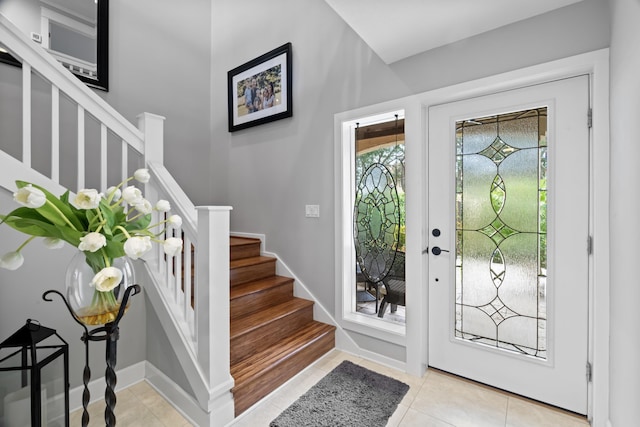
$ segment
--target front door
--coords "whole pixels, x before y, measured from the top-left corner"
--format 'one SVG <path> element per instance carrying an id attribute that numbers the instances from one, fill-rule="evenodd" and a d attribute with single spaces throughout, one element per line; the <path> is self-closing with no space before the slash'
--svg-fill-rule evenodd
<path id="1" fill-rule="evenodd" d="M 432 107 L 429 111 L 428 153 L 429 311 L 429 365 L 453 373 L 582 414 L 587 414 L 588 303 L 589 177 L 589 76 L 572 78 Z"/>

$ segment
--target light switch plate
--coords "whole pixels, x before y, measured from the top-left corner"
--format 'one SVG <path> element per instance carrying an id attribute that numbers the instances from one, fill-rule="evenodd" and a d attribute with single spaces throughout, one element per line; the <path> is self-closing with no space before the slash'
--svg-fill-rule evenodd
<path id="1" fill-rule="evenodd" d="M 319 205 L 305 205 L 305 216 L 309 218 L 317 218 L 320 216 L 319 213 Z"/>

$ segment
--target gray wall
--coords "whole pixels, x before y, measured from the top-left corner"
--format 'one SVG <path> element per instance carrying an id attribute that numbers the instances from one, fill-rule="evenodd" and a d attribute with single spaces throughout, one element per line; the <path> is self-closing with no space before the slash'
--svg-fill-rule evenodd
<path id="1" fill-rule="evenodd" d="M 610 119 L 611 131 L 611 191 L 610 195 L 611 235 L 611 280 L 610 303 L 611 310 L 610 329 L 610 417 L 613 427 L 636 425 L 640 417 L 640 366 L 637 361 L 640 350 L 640 335 L 637 328 L 640 323 L 640 311 L 637 306 L 640 299 L 640 289 L 637 271 L 638 260 L 640 256 L 640 229 L 637 225 L 638 212 L 640 208 L 640 197 L 636 187 L 640 179 L 640 168 L 636 165 L 640 154 L 640 146 L 635 124 L 640 113 L 640 58 L 637 53 L 640 37 L 638 25 L 640 18 L 640 3 L 636 0 L 612 0 L 612 28 L 610 57 L 611 71 L 610 89 L 611 101 Z"/>
<path id="2" fill-rule="evenodd" d="M 324 1 L 277 0 L 268 2 L 222 0 L 215 2 L 213 26 L 214 60 L 213 71 L 213 113 L 222 119 L 213 121 L 213 143 L 216 150 L 229 151 L 229 199 L 232 206 L 231 221 L 232 231 L 266 233 L 268 250 L 278 253 L 330 311 L 334 305 L 334 247 L 333 114 L 339 112 L 409 94 L 409 90 L 398 78 L 334 12 Z M 293 47 L 293 117 L 232 133 L 227 132 L 227 114 L 226 91 L 227 71 L 289 41 Z M 305 218 L 305 204 L 320 204 L 320 218 Z M 258 33 L 246 30 L 255 27 Z M 270 23 L 265 32 L 265 23 Z"/>
<path id="3" fill-rule="evenodd" d="M 165 116 L 165 165 L 196 204 L 211 204 L 214 194 L 224 200 L 224 192 L 215 186 L 216 172 L 209 165 L 211 147 L 210 118 L 211 1 L 206 0 L 191 0 L 180 2 L 168 0 L 110 0 L 109 73 L 110 87 L 108 93 L 97 92 L 130 121 L 137 124 L 136 116 L 145 111 Z"/>
<path id="4" fill-rule="evenodd" d="M 640 321 L 634 303 L 640 299 L 632 266 L 638 255 L 638 229 L 633 226 L 639 203 L 637 195 L 628 191 L 640 177 L 634 161 L 639 150 L 629 125 L 640 113 L 637 94 L 640 63 L 634 55 L 640 36 L 636 27 L 640 14 L 637 0 L 611 0 L 613 25 L 609 21 L 609 1 L 589 0 L 386 66 L 322 0 L 276 0 L 269 2 L 221 0 L 192 0 L 188 2 L 111 0 L 110 92 L 100 94 L 133 122 L 137 113 L 148 111 L 167 116 L 165 163 L 197 204 L 232 204 L 232 228 L 237 231 L 266 233 L 268 249 L 278 253 L 329 310 L 334 309 L 333 114 L 350 109 L 608 46 L 611 30 L 612 76 L 612 163 L 611 418 L 615 427 L 628 425 L 640 418 L 637 355 L 640 351 L 640 339 L 634 328 Z M 293 44 L 294 117 L 234 133 L 227 133 L 226 71 L 290 40 Z M 72 252 L 49 253 L 34 244 L 26 250 L 27 262 L 19 272 L 0 271 L 0 338 L 21 326 L 31 316 L 61 331 L 72 345 L 72 385 L 79 385 L 78 329 L 55 304 L 39 302 L 42 289 L 62 288 L 62 276 Z M 135 338 L 119 348 L 119 368 L 146 358 L 138 338 L 145 336 L 144 321 L 153 322 L 156 314 L 145 315 L 141 303 L 125 319 L 125 333 Z M 4 227 L 0 231 L 3 253 L 23 240 Z M 16 92 L 11 83 L 16 73 L 1 69 L 0 95 Z M 304 204 L 320 204 L 320 219 L 304 219 Z M 10 139 L 11 122 L 8 111 L 2 114 L 2 140 Z M 12 207 L 11 196 L 3 192 L 0 196 L 0 212 L 5 213 Z M 382 349 L 384 344 L 357 337 L 363 346 Z M 147 336 L 159 334 L 156 325 L 148 325 Z M 103 354 L 96 349 L 92 355 L 98 362 Z M 395 357 L 401 358 L 403 351 L 394 351 Z M 162 339 L 148 349 L 157 349 Z M 95 376 L 103 369 L 94 367 Z"/>
<path id="5" fill-rule="evenodd" d="M 165 165 L 196 204 L 222 204 L 226 202 L 226 177 L 215 168 L 209 167 L 212 154 L 210 122 L 211 118 L 210 66 L 211 62 L 211 3 L 206 0 L 189 0 L 180 4 L 167 0 L 143 0 L 132 2 L 124 0 L 110 0 L 109 69 L 110 92 L 95 91 L 136 126 L 137 115 L 143 112 L 151 112 L 165 117 Z M 34 97 L 40 97 L 42 102 L 33 101 L 33 144 L 34 156 L 38 156 L 40 146 L 45 148 L 50 134 L 50 89 L 38 83 L 39 77 L 34 77 Z M 2 129 L 1 149 L 20 157 L 21 125 L 17 119 L 21 110 L 13 108 L 0 118 Z M 0 63 L 0 94 L 7 102 L 2 105 L 13 106 L 21 104 L 21 75 L 19 69 Z M 72 113 L 69 124 L 61 126 L 61 145 L 65 144 L 67 139 L 73 143 L 75 136 L 75 119 Z M 34 166 L 43 173 L 48 173 L 48 159 L 46 151 L 44 159 L 35 158 Z M 0 11 L 7 10 L 15 15 L 15 0 L 0 0 Z M 87 138 L 87 145 L 98 140 L 97 134 Z"/>
<path id="6" fill-rule="evenodd" d="M 179 3 L 166 0 L 142 0 L 134 2 L 123 0 L 110 0 L 110 92 L 95 91 L 135 125 L 138 114 L 146 111 L 165 116 L 165 164 L 196 204 L 212 204 L 214 192 L 223 204 L 226 190 L 217 183 L 226 181 L 215 178 L 217 172 L 209 166 L 211 148 L 210 123 L 211 5 L 207 0 L 191 0 Z M 21 326 L 28 317 L 37 318 L 44 324 L 59 330 L 71 345 L 71 387 L 80 386 L 84 354 L 79 338 L 82 332 L 58 303 L 43 303 L 40 297 L 43 291 L 50 288 L 64 290 L 64 273 L 73 253 L 72 249 L 66 248 L 61 252 L 51 253 L 34 241 L 24 252 L 27 260 L 22 268 L 13 272 L 0 269 L 0 340 Z M 162 367 L 173 360 L 170 354 L 147 350 L 147 336 L 151 337 L 148 348 L 155 349 L 165 342 L 152 313 L 148 331 L 144 298 L 139 298 L 124 318 L 118 353 L 118 370 L 145 359 Z M 1 130 L 0 147 L 16 157 L 21 158 L 21 109 L 15 107 L 21 105 L 21 69 L 0 63 Z M 34 76 L 34 112 L 33 139 L 34 167 L 44 173 L 50 170 L 47 151 L 50 125 L 50 90 Z M 5 226 L 0 226 L 0 254 L 14 249 L 25 239 Z M 96 343 L 91 351 L 93 377 L 104 376 L 104 344 Z M 75 119 L 61 127 L 62 163 L 68 160 L 63 150 L 76 139 Z M 8 191 L 0 193 L 0 213 L 4 214 L 17 207 Z M 183 382 L 183 374 L 177 369 L 175 381 Z M 73 186 L 73 179 L 66 181 L 63 175 L 63 184 Z M 66 102 L 61 95 L 63 109 L 67 110 Z M 86 142 L 97 141 L 97 134 Z M 97 185 L 89 180 L 87 186 Z"/>
<path id="7" fill-rule="evenodd" d="M 42 301 L 42 293 L 51 289 L 65 293 L 65 271 L 76 250 L 67 246 L 57 250 L 48 250 L 39 238 L 26 246 L 22 253 L 26 260 L 20 269 L 13 271 L 0 269 L 0 342 L 25 324 L 29 318 L 38 320 L 42 325 L 55 329 L 62 338 L 69 343 L 70 373 L 71 388 L 82 386 L 82 376 L 85 359 L 84 345 L 80 339 L 84 331 L 71 317 L 61 299 L 56 296 L 52 296 L 53 302 Z M 134 296 L 130 307 L 120 324 L 120 338 L 118 342 L 118 357 L 116 369 L 120 369 L 142 361 L 146 360 L 146 328 L 145 305 L 142 297 Z M 105 369 L 105 342 L 91 342 L 90 347 L 90 365 L 93 379 L 104 377 Z M 3 225 L 0 231 L 1 240 L 0 254 L 14 250 L 26 240 L 26 236 Z M 0 211 L 3 215 L 17 206 L 9 192 L 0 188 Z M 95 399 L 100 396 L 91 396 Z"/>
<path id="8" fill-rule="evenodd" d="M 40 15 L 41 17 L 39 0 L 0 0 L 0 13 L 4 14 L 9 19 L 20 28 L 24 30 L 25 34 L 29 37 L 31 32 L 39 33 L 41 32 Z"/>
<path id="9" fill-rule="evenodd" d="M 209 165 L 212 147 L 210 125 L 211 2 L 204 0 L 189 0 L 183 3 L 166 0 L 141 0 L 133 2 L 125 0 L 110 0 L 110 87 L 108 93 L 97 92 L 117 110 L 134 123 L 138 114 L 144 111 L 166 116 L 164 142 L 165 164 L 174 177 L 196 204 L 223 204 L 227 189 L 221 189 L 217 171 Z M 146 324 L 146 359 L 164 372 L 187 391 L 192 391 L 161 327 L 151 304 L 146 304 L 147 313 Z"/>
<path id="10" fill-rule="evenodd" d="M 388 66 L 381 61 L 324 1 L 279 0 L 267 2 L 219 0 L 214 3 L 213 34 L 214 51 L 213 80 L 213 116 L 226 118 L 225 85 L 227 71 L 288 41 L 293 44 L 294 114 L 292 118 L 228 134 L 224 118 L 213 122 L 213 145 L 229 152 L 229 200 L 234 209 L 231 214 L 233 231 L 266 233 L 268 250 L 278 253 L 329 311 L 334 310 L 334 185 L 333 114 L 343 111 L 572 55 L 607 47 L 609 43 L 609 12 L 607 3 L 600 0 L 589 0 L 438 49 L 434 49 Z M 383 342 L 353 335 L 361 347 L 403 360 L 404 353 Z M 304 204 L 320 204 L 320 219 L 308 219 L 304 217 Z M 256 35 L 245 28 L 263 28 L 264 21 L 273 23 L 269 30 Z"/>
<path id="11" fill-rule="evenodd" d="M 607 0 L 587 0 L 535 17 L 509 25 L 396 62 L 390 66 L 411 88 L 414 93 L 424 91 L 484 77 L 603 48 L 609 47 L 609 8 Z"/>

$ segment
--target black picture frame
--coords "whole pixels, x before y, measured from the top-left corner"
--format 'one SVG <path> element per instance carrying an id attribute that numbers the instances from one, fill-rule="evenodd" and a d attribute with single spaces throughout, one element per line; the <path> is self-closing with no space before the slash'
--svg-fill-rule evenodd
<path id="1" fill-rule="evenodd" d="M 88 76 L 77 70 L 63 65 L 79 79 L 89 86 L 104 91 L 108 91 L 109 85 L 109 78 L 108 80 L 109 69 L 109 0 L 96 0 L 96 7 L 97 16 L 96 27 L 96 64 L 97 68 L 95 76 Z M 21 62 L 14 57 L 10 53 L 0 52 L 0 62 L 20 67 L 22 66 Z"/>
<path id="2" fill-rule="evenodd" d="M 233 69 L 228 72 L 228 115 L 229 133 L 292 116 L 292 46 L 289 42 L 248 62 Z M 248 103 L 246 99 L 248 94 L 254 100 Z"/>

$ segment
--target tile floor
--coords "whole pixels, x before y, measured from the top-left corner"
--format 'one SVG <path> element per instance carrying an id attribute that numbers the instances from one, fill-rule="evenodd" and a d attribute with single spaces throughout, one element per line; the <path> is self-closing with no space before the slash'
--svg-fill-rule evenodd
<path id="1" fill-rule="evenodd" d="M 147 383 L 143 381 L 115 393 L 117 401 L 115 408 L 116 426 L 155 427 L 176 427 L 193 426 L 182 415 Z M 90 418 L 89 427 L 105 426 L 104 416 L 105 402 L 102 400 L 89 405 L 88 410 Z M 82 425 L 82 409 L 70 413 L 70 426 L 74 427 Z"/>
<path id="2" fill-rule="evenodd" d="M 271 421 L 321 378 L 344 360 L 349 360 L 367 368 L 402 381 L 410 386 L 409 391 L 388 423 L 386 427 L 558 427 L 589 427 L 585 418 L 469 381 L 435 370 L 430 370 L 421 378 L 416 378 L 398 371 L 340 351 L 334 350 L 289 383 L 235 422 L 233 427 L 267 427 Z"/>
<path id="3" fill-rule="evenodd" d="M 580 427 L 590 426 L 585 418 L 469 381 L 432 369 L 421 378 L 413 377 L 396 370 L 337 350 L 333 350 L 287 384 L 237 419 L 231 426 L 236 427 L 265 427 L 285 409 L 319 380 L 344 360 L 349 360 L 367 368 L 402 381 L 410 386 L 409 391 L 388 423 L 387 427 Z M 118 426 L 179 426 L 190 426 L 188 422 L 144 381 L 119 392 L 116 410 Z M 96 403 L 89 406 L 92 426 L 104 425 L 103 418 L 104 404 Z M 71 426 L 80 425 L 81 414 L 78 410 L 71 415 Z"/>

